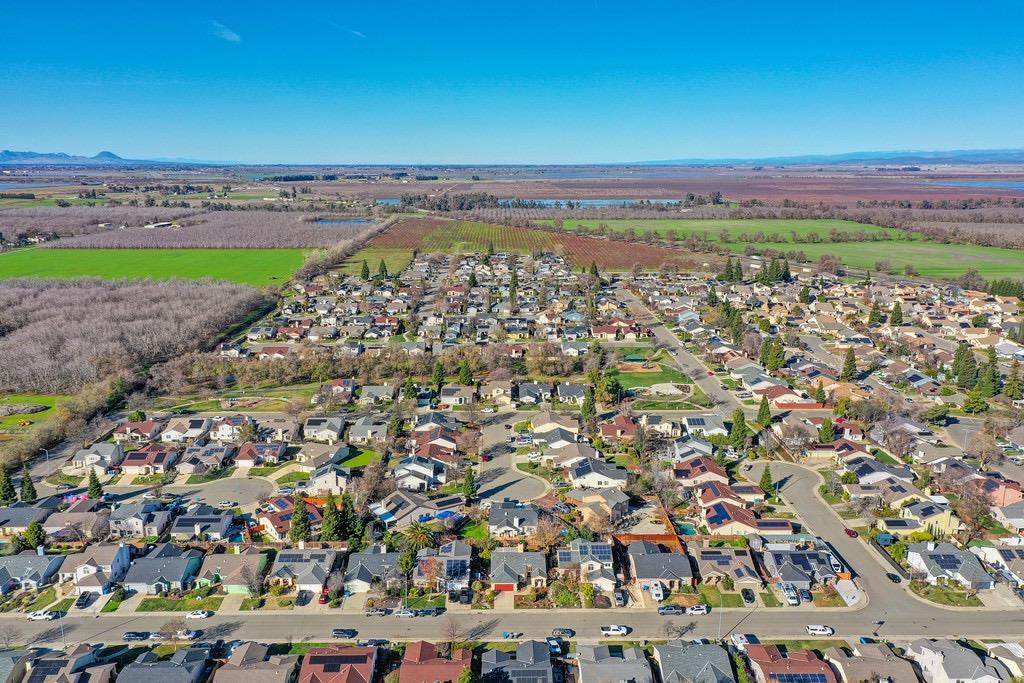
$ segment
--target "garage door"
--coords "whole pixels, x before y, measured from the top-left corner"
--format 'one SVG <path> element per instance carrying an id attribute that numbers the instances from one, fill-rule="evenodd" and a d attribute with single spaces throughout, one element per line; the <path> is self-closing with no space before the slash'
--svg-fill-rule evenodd
<path id="1" fill-rule="evenodd" d="M 504 592 L 510 592 L 515 590 L 515 584 L 509 583 L 497 583 L 492 585 L 492 587 L 495 591 Z"/>

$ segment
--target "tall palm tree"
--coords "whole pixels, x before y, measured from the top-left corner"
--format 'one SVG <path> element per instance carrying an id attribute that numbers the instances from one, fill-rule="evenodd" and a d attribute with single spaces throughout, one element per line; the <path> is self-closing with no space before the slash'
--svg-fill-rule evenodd
<path id="1" fill-rule="evenodd" d="M 408 548 L 412 549 L 415 552 L 434 545 L 434 534 L 423 522 L 414 522 L 405 530 L 404 534 Z"/>

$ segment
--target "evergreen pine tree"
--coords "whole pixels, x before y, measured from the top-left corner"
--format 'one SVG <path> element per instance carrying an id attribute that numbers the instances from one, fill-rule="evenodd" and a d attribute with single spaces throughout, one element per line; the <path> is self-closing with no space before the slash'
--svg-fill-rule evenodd
<path id="1" fill-rule="evenodd" d="M 787 259 L 783 259 L 781 265 L 781 280 L 787 283 L 792 280 L 792 276 L 789 264 Z"/>
<path id="2" fill-rule="evenodd" d="M 325 499 L 321 525 L 320 540 L 325 541 L 338 541 L 343 540 L 341 515 L 337 507 L 335 497 L 333 492 L 329 492 Z"/>
<path id="3" fill-rule="evenodd" d="M 47 535 L 45 530 L 40 522 L 36 520 L 30 523 L 26 528 L 24 536 L 25 543 L 32 549 L 46 545 Z"/>
<path id="4" fill-rule="evenodd" d="M 599 276 L 599 270 L 597 266 L 595 261 L 592 261 L 590 268 L 590 274 L 596 278 L 600 277 Z"/>
<path id="5" fill-rule="evenodd" d="M 895 327 L 903 325 L 903 317 L 901 305 L 899 301 L 895 301 L 889 316 L 889 325 Z"/>
<path id="6" fill-rule="evenodd" d="M 851 347 L 847 349 L 840 377 L 840 380 L 846 382 L 850 382 L 854 380 L 857 374 L 857 369 L 856 360 L 853 348 Z"/>
<path id="7" fill-rule="evenodd" d="M 474 288 L 478 286 L 478 282 L 476 277 L 475 272 L 471 272 L 468 279 L 468 288 Z"/>
<path id="8" fill-rule="evenodd" d="M 974 389 L 978 382 L 978 370 L 976 361 L 973 352 L 969 350 L 964 357 L 959 371 L 957 375 L 956 382 L 958 387 L 969 390 Z"/>
<path id="9" fill-rule="evenodd" d="M 771 423 L 772 418 L 767 396 L 763 395 L 762 396 L 756 420 L 758 424 L 764 427 L 768 427 Z"/>
<path id="10" fill-rule="evenodd" d="M 785 357 L 785 350 L 781 339 L 777 338 L 773 346 L 771 354 L 769 357 L 769 363 L 767 367 L 770 371 L 775 371 L 780 369 L 785 366 L 786 362 Z"/>
<path id="11" fill-rule="evenodd" d="M 417 394 L 415 384 L 411 377 L 407 377 L 404 383 L 403 390 L 403 398 L 408 400 L 415 399 Z"/>
<path id="12" fill-rule="evenodd" d="M 17 500 L 16 492 L 6 467 L 0 464 L 0 506 L 6 507 L 14 504 Z"/>
<path id="13" fill-rule="evenodd" d="M 735 409 L 732 415 L 732 423 L 729 436 L 730 443 L 736 449 L 740 449 L 745 445 L 750 433 L 749 429 L 746 423 L 745 415 L 741 409 Z"/>
<path id="14" fill-rule="evenodd" d="M 982 396 L 980 392 L 975 390 L 967 392 L 963 405 L 963 409 L 965 413 L 973 414 L 986 412 L 989 406 L 987 400 Z"/>
<path id="15" fill-rule="evenodd" d="M 362 263 L 361 270 L 361 278 L 364 282 L 370 279 L 370 272 L 368 262 L 364 259 Z"/>
<path id="16" fill-rule="evenodd" d="M 439 360 L 434 363 L 432 374 L 432 382 L 436 390 L 439 391 L 441 386 L 444 384 L 445 377 L 444 364 Z"/>
<path id="17" fill-rule="evenodd" d="M 95 467 L 91 467 L 89 472 L 87 493 L 89 498 L 93 500 L 98 500 L 102 498 L 103 493 L 103 489 L 98 479 L 96 472 Z"/>
<path id="18" fill-rule="evenodd" d="M 868 320 L 868 324 L 875 324 L 881 322 L 881 311 L 879 305 L 876 300 L 872 305 L 869 313 Z"/>
<path id="19" fill-rule="evenodd" d="M 809 286 L 805 285 L 801 287 L 798 299 L 800 303 L 806 305 L 810 303 L 811 299 L 810 291 Z"/>
<path id="20" fill-rule="evenodd" d="M 835 440 L 835 426 L 830 417 L 825 417 L 822 422 L 818 430 L 818 439 L 823 443 L 829 443 Z"/>
<path id="21" fill-rule="evenodd" d="M 290 529 L 289 530 L 289 539 L 293 542 L 302 542 L 311 540 L 311 529 L 307 505 L 301 493 L 296 492 L 292 500 L 293 506 L 293 510 Z"/>
<path id="22" fill-rule="evenodd" d="M 759 486 L 767 497 L 772 497 L 774 493 L 774 484 L 770 469 L 770 465 L 766 465 L 761 475 L 759 482 Z"/>
<path id="23" fill-rule="evenodd" d="M 463 359 L 459 365 L 458 374 L 458 382 L 465 385 L 469 385 L 473 383 L 473 374 L 468 361 L 469 360 Z"/>
<path id="24" fill-rule="evenodd" d="M 25 503 L 32 504 L 36 502 L 37 497 L 37 493 L 32 480 L 27 463 L 25 463 L 22 469 L 20 498 Z"/>
<path id="25" fill-rule="evenodd" d="M 388 272 L 386 264 L 383 258 L 379 261 L 378 270 L 378 275 L 384 278 L 388 278 Z"/>
<path id="26" fill-rule="evenodd" d="M 1011 365 L 1003 391 L 1006 397 L 1012 400 L 1019 400 L 1024 397 L 1024 385 L 1022 383 L 1020 363 L 1015 359 Z"/>
<path id="27" fill-rule="evenodd" d="M 826 404 L 827 398 L 826 393 L 823 384 L 823 382 L 819 381 L 814 391 L 813 397 L 816 403 L 822 404 Z"/>
<path id="28" fill-rule="evenodd" d="M 468 502 L 472 500 L 476 494 L 476 484 L 474 471 L 472 467 L 467 467 L 463 478 L 462 487 L 462 492 Z"/>
<path id="29" fill-rule="evenodd" d="M 349 494 L 345 493 L 342 498 L 342 517 L 345 534 L 348 539 L 357 539 L 363 537 L 364 527 L 362 515 L 355 509 L 353 497 Z"/>
<path id="30" fill-rule="evenodd" d="M 716 289 L 713 284 L 708 287 L 706 303 L 710 306 L 714 306 L 718 305 L 719 301 Z"/>
<path id="31" fill-rule="evenodd" d="M 594 392 L 592 387 L 588 385 L 585 391 L 585 396 L 581 408 L 581 418 L 584 423 L 588 422 L 596 413 L 596 409 Z"/>
<path id="32" fill-rule="evenodd" d="M 769 359 L 773 345 L 773 338 L 767 337 L 762 342 L 759 353 L 758 362 L 768 370 Z"/>

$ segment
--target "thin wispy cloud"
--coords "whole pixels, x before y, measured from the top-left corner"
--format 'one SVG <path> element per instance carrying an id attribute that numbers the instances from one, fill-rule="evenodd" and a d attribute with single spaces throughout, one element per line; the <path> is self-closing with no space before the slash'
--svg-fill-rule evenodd
<path id="1" fill-rule="evenodd" d="M 362 39 L 366 39 L 367 37 L 365 34 L 357 30 L 348 28 L 350 29 L 346 29 L 350 34 L 357 37 Z"/>
<path id="2" fill-rule="evenodd" d="M 213 35 L 226 41 L 236 43 L 241 42 L 241 38 L 239 34 L 222 23 L 213 19 L 210 23 L 212 36 Z"/>

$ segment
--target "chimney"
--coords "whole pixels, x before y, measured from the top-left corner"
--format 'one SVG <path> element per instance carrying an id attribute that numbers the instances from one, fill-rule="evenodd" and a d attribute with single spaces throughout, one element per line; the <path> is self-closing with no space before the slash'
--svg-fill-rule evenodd
<path id="1" fill-rule="evenodd" d="M 36 547 L 36 552 L 38 556 L 44 556 L 45 552 L 45 546 L 41 545 L 40 545 Z"/>

